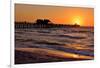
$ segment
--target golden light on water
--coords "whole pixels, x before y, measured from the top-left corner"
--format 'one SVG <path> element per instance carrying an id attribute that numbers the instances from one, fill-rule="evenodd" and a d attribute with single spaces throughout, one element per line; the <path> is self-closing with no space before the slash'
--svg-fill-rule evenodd
<path id="1" fill-rule="evenodd" d="M 74 58 L 78 58 L 80 56 L 76 55 L 73 55 Z"/>
<path id="2" fill-rule="evenodd" d="M 93 59 L 93 57 L 89 56 L 82 55 L 71 53 L 61 51 L 55 50 L 46 49 L 38 48 L 16 48 L 16 50 L 24 52 L 35 53 L 39 54 L 46 55 L 54 57 L 64 58 L 69 59 L 67 58 L 78 59 Z"/>

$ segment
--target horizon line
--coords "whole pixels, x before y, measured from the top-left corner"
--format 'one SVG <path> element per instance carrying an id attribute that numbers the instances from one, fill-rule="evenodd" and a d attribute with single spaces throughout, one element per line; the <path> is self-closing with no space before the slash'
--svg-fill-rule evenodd
<path id="1" fill-rule="evenodd" d="M 94 25 L 93 26 L 85 26 L 85 25 L 81 25 L 76 23 L 75 24 L 62 24 L 62 25 L 75 25 L 75 24 L 79 25 L 80 27 L 94 27 Z M 22 23 L 29 23 L 29 24 L 33 24 L 37 22 L 29 22 L 29 21 L 15 21 L 15 23 L 22 22 Z M 55 23 L 51 22 L 52 24 L 55 24 Z M 59 23 L 60 24 L 60 22 Z M 56 24 L 57 24 L 57 23 Z"/>

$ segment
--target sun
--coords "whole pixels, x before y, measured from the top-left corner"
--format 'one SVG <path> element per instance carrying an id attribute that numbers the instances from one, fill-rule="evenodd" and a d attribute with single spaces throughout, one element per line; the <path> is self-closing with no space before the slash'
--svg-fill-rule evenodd
<path id="1" fill-rule="evenodd" d="M 75 17 L 73 20 L 73 24 L 76 24 L 81 25 L 81 21 L 80 17 Z"/>
<path id="2" fill-rule="evenodd" d="M 75 21 L 76 24 L 80 25 L 80 21 L 81 20 L 77 19 Z"/>

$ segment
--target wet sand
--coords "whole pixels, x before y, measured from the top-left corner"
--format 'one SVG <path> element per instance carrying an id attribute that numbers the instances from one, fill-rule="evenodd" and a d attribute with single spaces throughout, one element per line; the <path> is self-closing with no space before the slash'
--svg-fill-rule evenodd
<path id="1" fill-rule="evenodd" d="M 52 62 L 67 61 L 82 60 L 90 60 L 94 58 L 90 56 L 88 56 L 78 54 L 70 53 L 62 51 L 56 50 L 51 49 L 53 50 L 49 49 L 41 48 L 16 48 L 15 51 L 15 64 L 19 64 L 32 63 L 39 63 L 48 62 Z"/>

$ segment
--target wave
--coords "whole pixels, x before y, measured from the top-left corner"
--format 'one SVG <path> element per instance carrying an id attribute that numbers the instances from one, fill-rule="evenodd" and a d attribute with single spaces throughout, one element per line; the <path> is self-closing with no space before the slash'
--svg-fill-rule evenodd
<path id="1" fill-rule="evenodd" d="M 79 59 L 80 60 L 80 56 L 88 56 L 88 57 L 92 57 L 91 59 L 93 59 L 94 56 L 94 49 L 93 48 L 94 48 L 94 38 L 93 38 L 94 35 L 93 32 L 91 32 L 91 30 L 89 29 L 87 30 L 87 29 L 83 29 L 83 28 L 82 29 L 77 29 L 77 28 L 75 28 L 73 29 L 73 28 L 68 28 L 68 29 L 66 29 L 64 28 L 64 29 L 58 29 L 58 28 L 55 28 L 55 29 L 27 29 L 27 30 L 21 29 L 21 30 L 18 30 L 17 29 L 15 30 L 15 47 L 18 54 L 17 56 L 19 56 L 19 52 L 21 54 L 23 53 L 23 56 L 25 55 L 26 56 L 26 55 L 29 55 L 29 56 L 26 57 L 26 58 L 24 59 L 25 61 L 27 60 L 27 64 L 28 62 L 34 62 L 30 60 L 33 59 L 35 55 L 35 58 L 37 57 L 37 59 L 39 59 L 39 60 L 36 60 L 36 62 L 46 62 L 46 59 L 47 59 L 47 61 L 53 60 L 52 61 L 58 61 L 61 60 L 62 61 L 66 59 L 66 60 L 69 60 L 69 58 L 68 58 L 68 53 L 71 56 L 75 55 L 75 56 L 79 56 L 77 57 L 77 61 Z M 70 60 L 73 60 L 73 59 L 76 60 L 76 58 L 73 57 L 71 57 L 71 59 Z M 62 57 L 59 58 L 60 55 L 63 55 Z M 45 53 L 45 54 L 41 55 L 41 53 Z M 21 55 L 21 59 L 22 59 L 22 55 Z M 43 58 L 43 60 L 39 58 Z M 29 52 L 26 54 L 26 52 Z M 53 56 L 53 55 L 56 55 L 56 56 Z M 49 59 L 49 58 L 52 58 L 52 59 Z M 48 54 L 50 55 L 48 56 Z M 32 55 L 31 57 L 30 55 Z M 66 57 L 65 55 L 67 55 Z M 53 56 L 53 58 L 51 56 Z M 63 59 L 62 57 L 64 57 Z M 54 60 L 53 58 L 55 58 Z M 19 60 L 18 62 L 20 62 Z M 63 54 L 60 54 L 63 53 Z M 43 56 L 43 57 L 40 57 Z M 38 61 L 41 60 L 41 61 Z M 22 48 L 20 49 L 20 48 Z M 23 49 L 21 50 L 21 49 Z M 32 52 L 32 51 L 34 51 Z M 37 52 L 35 53 L 35 52 Z M 32 53 L 30 54 L 30 53 Z M 64 54 L 66 54 L 64 55 Z M 29 59 L 29 58 L 31 58 Z M 25 59 L 27 59 L 25 60 Z M 22 61 L 24 61 L 22 60 Z M 29 49 L 30 49 L 30 50 Z M 23 50 L 24 50 L 24 51 Z M 29 50 L 29 51 L 28 50 Z M 31 52 L 30 51 L 31 51 Z M 39 52 L 40 51 L 40 52 Z M 34 53 L 33 52 L 34 52 Z M 54 52 L 54 53 L 53 53 Z M 39 53 L 39 54 L 38 53 Z M 38 55 L 37 54 L 38 54 Z M 20 59 L 20 58 L 19 58 Z M 85 59 L 85 58 L 84 59 Z M 34 61 L 35 62 L 35 61 Z M 23 63 L 24 63 L 24 62 Z"/>
<path id="2" fill-rule="evenodd" d="M 66 35 L 58 35 L 59 37 L 63 37 L 75 39 L 85 39 L 85 37 L 74 36 Z"/>
<path id="3" fill-rule="evenodd" d="M 65 61 L 80 60 L 90 60 L 94 58 L 90 56 L 86 56 L 72 53 L 65 52 L 61 51 L 48 49 L 40 48 L 16 48 L 15 51 L 15 64 L 31 63 L 37 63 L 46 62 L 50 62 Z"/>

